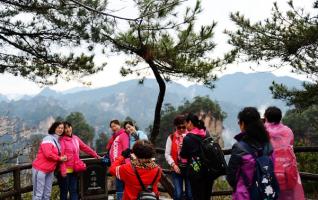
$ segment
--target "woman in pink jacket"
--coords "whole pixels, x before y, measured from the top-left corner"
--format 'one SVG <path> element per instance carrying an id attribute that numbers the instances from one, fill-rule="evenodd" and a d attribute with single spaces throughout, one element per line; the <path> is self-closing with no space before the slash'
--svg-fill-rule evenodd
<path id="1" fill-rule="evenodd" d="M 125 130 L 120 126 L 120 122 L 117 120 L 112 120 L 109 125 L 113 133 L 112 137 L 108 143 L 106 148 L 109 153 L 110 158 L 111 162 L 115 162 L 116 158 L 121 156 L 122 151 L 126 150 L 129 146 L 129 134 L 125 132 Z M 124 184 L 120 179 L 116 179 L 116 198 L 117 200 L 121 200 L 123 195 L 124 188 Z M 129 158 L 124 161 L 129 162 Z"/>
<path id="2" fill-rule="evenodd" d="M 32 177 L 33 189 L 32 200 L 50 200 L 53 178 L 54 171 L 59 161 L 66 161 L 67 157 L 61 153 L 59 141 L 59 137 L 63 134 L 64 126 L 62 122 L 54 122 L 51 126 L 48 131 L 49 135 L 43 138 L 38 151 L 36 158 L 32 164 Z"/>
<path id="3" fill-rule="evenodd" d="M 72 126 L 69 122 L 64 122 L 65 129 L 64 134 L 60 139 L 61 148 L 63 154 L 67 156 L 68 160 L 66 162 L 62 163 L 60 169 L 62 173 L 58 176 L 58 180 L 60 191 L 60 200 L 67 200 L 67 195 L 69 191 L 70 194 L 70 200 L 78 200 L 77 181 L 77 173 L 75 170 L 76 161 L 80 159 L 79 154 L 80 150 L 95 158 L 101 158 L 98 154 L 87 145 L 78 137 L 72 133 Z"/>
<path id="4" fill-rule="evenodd" d="M 267 131 L 269 135 L 270 141 L 273 147 L 274 171 L 280 187 L 280 191 L 279 200 L 305 200 L 304 193 L 301 181 L 297 167 L 296 157 L 293 151 L 294 136 L 292 130 L 288 127 L 281 123 L 282 115 L 280 108 L 274 107 L 268 107 L 265 112 L 265 126 Z"/>

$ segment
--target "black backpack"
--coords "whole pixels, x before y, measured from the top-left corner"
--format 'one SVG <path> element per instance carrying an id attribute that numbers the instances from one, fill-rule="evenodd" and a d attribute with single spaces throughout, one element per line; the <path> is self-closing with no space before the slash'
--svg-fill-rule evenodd
<path id="1" fill-rule="evenodd" d="M 250 145 L 243 141 L 238 142 L 248 153 L 252 155 L 255 160 L 255 170 L 253 178 L 253 183 L 249 184 L 247 176 L 243 173 L 241 173 L 244 183 L 249 189 L 250 196 L 251 200 L 257 200 L 261 199 L 268 200 L 274 200 L 278 199 L 280 191 L 278 182 L 275 176 L 273 163 L 271 158 L 268 152 L 269 152 L 266 145 L 263 149 L 257 150 L 253 149 Z"/>
<path id="2" fill-rule="evenodd" d="M 199 159 L 202 160 L 201 165 L 206 168 L 209 178 L 216 179 L 220 176 L 225 175 L 227 166 L 224 156 L 223 152 L 219 144 L 213 140 L 213 139 L 207 132 L 207 136 L 203 139 L 200 137 L 189 132 L 188 136 L 199 143 L 200 149 Z M 195 160 L 198 158 L 194 158 Z"/>
<path id="3" fill-rule="evenodd" d="M 157 200 L 159 199 L 153 191 L 153 186 L 158 177 L 161 170 L 158 168 L 156 175 L 152 182 L 149 186 L 145 187 L 145 186 L 142 181 L 139 174 L 134 166 L 133 167 L 134 171 L 140 184 L 142 188 L 142 191 L 138 193 L 138 195 L 137 200 Z"/>

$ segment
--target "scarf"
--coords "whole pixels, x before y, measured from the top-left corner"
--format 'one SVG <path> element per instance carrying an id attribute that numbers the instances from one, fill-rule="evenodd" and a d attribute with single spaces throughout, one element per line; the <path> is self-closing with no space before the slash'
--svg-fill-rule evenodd
<path id="1" fill-rule="evenodd" d="M 135 160 L 131 160 L 131 164 L 135 167 L 145 169 L 152 169 L 158 167 L 158 166 L 153 159 L 133 159 Z"/>

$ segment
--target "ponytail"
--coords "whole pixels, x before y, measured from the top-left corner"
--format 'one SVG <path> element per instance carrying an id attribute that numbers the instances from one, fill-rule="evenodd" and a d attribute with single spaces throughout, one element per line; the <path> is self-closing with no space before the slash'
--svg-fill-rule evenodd
<path id="1" fill-rule="evenodd" d="M 268 143 L 269 141 L 268 135 L 263 123 L 261 120 L 260 115 L 256 108 L 252 107 L 245 107 L 239 112 L 238 117 L 240 123 L 244 122 L 246 132 L 249 136 L 257 141 L 262 144 Z"/>
<path id="2" fill-rule="evenodd" d="M 190 112 L 187 116 L 186 121 L 187 122 L 191 121 L 194 126 L 195 127 L 199 129 L 203 129 L 206 130 L 206 128 L 203 121 L 198 118 L 198 116 L 191 113 Z"/>

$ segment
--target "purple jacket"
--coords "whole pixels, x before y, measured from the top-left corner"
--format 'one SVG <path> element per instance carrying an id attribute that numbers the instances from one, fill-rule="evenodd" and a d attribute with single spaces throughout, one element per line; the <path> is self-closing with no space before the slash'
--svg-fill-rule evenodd
<path id="1" fill-rule="evenodd" d="M 250 200 L 249 190 L 245 184 L 241 174 L 243 173 L 245 174 L 250 185 L 252 182 L 255 169 L 255 161 L 251 154 L 249 154 L 247 150 L 245 150 L 243 146 L 239 143 L 241 140 L 247 143 L 256 149 L 262 148 L 263 147 L 254 140 L 248 137 L 247 133 L 242 132 L 234 137 L 237 141 L 232 148 L 231 157 L 229 161 L 227 172 L 227 176 L 226 178 L 229 184 L 230 184 L 234 191 L 232 195 L 232 200 Z"/>

